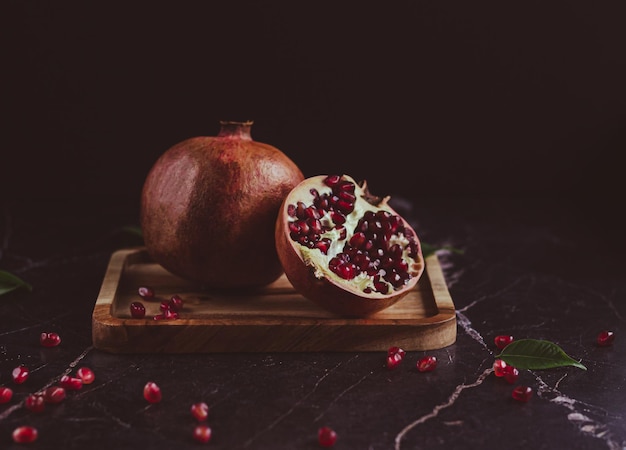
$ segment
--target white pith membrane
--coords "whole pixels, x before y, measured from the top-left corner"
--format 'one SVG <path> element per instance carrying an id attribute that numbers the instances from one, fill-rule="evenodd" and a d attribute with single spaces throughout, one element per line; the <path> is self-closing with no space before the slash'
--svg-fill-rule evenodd
<path id="1" fill-rule="evenodd" d="M 420 274 L 421 264 L 410 255 L 409 245 L 411 240 L 401 232 L 391 235 L 387 243 L 387 249 L 398 243 L 402 249 L 402 258 L 408 265 L 407 273 L 411 276 L 402 285 L 395 288 L 391 283 L 379 276 L 379 282 L 385 283 L 388 287 L 388 291 L 384 293 L 378 291 L 374 284 L 374 276 L 362 271 L 352 279 L 344 279 L 329 268 L 329 262 L 336 256 L 344 251 L 344 247 L 355 233 L 355 229 L 367 211 L 377 212 L 383 210 L 395 216 L 399 217 L 384 201 L 377 205 L 372 204 L 365 200 L 366 188 L 360 186 L 349 176 L 343 175 L 340 180 L 352 182 L 355 186 L 354 193 L 356 198 L 354 202 L 354 210 L 350 213 L 345 215 L 346 220 L 343 224 L 345 231 L 345 237 L 341 239 L 342 232 L 332 220 L 330 210 L 325 212 L 319 219 L 324 229 L 320 235 L 319 240 L 327 238 L 331 241 L 326 254 L 315 247 L 311 248 L 291 239 L 292 244 L 298 249 L 305 264 L 311 268 L 315 277 L 319 279 L 326 278 L 361 296 L 372 298 L 383 298 L 394 294 L 403 289 L 411 278 Z M 325 185 L 323 181 L 327 176 L 318 176 L 320 183 L 307 183 L 306 190 L 299 190 L 299 198 L 292 198 L 286 203 L 296 205 L 299 200 L 307 207 L 313 205 L 315 196 L 308 191 L 314 187 L 320 196 L 327 194 L 332 195 L 333 191 L 331 187 Z M 300 218 L 287 215 L 289 223 L 297 222 Z M 400 218 L 405 227 L 409 228 L 408 224 Z M 303 197 L 305 193 L 309 194 L 308 198 Z"/>

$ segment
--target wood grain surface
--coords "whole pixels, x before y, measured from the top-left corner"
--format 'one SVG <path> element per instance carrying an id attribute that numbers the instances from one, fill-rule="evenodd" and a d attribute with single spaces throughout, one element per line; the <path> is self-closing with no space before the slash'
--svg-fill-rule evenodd
<path id="1" fill-rule="evenodd" d="M 456 318 L 454 304 L 448 290 L 437 256 L 433 254 L 426 259 L 426 269 L 416 288 L 396 304 L 370 317 L 363 319 L 342 318 L 326 311 L 297 293 L 284 275 L 275 282 L 260 289 L 227 293 L 209 290 L 173 275 L 151 260 L 144 247 L 119 250 L 111 256 L 92 315 L 92 334 L 94 346 L 101 350 L 114 353 L 197 353 L 220 352 L 304 352 L 327 351 L 385 351 L 394 344 L 408 350 L 428 350 L 442 348 L 454 343 L 456 339 Z M 175 294 L 180 295 L 185 303 L 178 319 L 155 321 L 152 316 L 159 313 L 160 300 L 166 300 Z M 141 301 L 146 307 L 146 316 L 142 319 L 131 318 L 129 307 L 132 301 Z M 152 301 L 143 300 L 137 293 L 138 286 L 153 287 L 156 295 Z"/>

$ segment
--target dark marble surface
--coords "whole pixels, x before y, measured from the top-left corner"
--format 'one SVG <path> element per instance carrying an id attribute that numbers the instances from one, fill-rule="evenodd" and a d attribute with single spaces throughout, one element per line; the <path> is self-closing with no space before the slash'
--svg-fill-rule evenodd
<path id="1" fill-rule="evenodd" d="M 91 341 L 91 314 L 111 252 L 137 243 L 137 238 L 119 231 L 122 226 L 137 223 L 135 202 L 35 203 L 4 205 L 0 222 L 0 266 L 32 284 L 33 292 L 20 291 L 0 297 L 0 384 L 14 388 L 13 400 L 0 406 L 0 449 L 24 448 L 11 442 L 11 431 L 24 423 L 39 428 L 39 438 L 32 449 L 182 449 L 202 446 L 191 439 L 194 422 L 188 410 L 192 402 L 205 401 L 210 407 L 211 449 L 317 449 L 316 430 L 326 424 L 338 432 L 337 449 L 555 449 L 622 449 L 626 447 L 626 314 L 623 245 L 613 214 L 594 202 L 527 199 L 445 198 L 396 202 L 400 210 L 413 221 L 423 241 L 439 247 L 449 246 L 464 250 L 462 254 L 442 250 L 438 252 L 457 311 L 458 333 L 456 344 L 431 352 L 408 352 L 402 366 L 393 372 L 386 368 L 384 353 L 246 353 L 191 355 L 113 355 L 93 349 Z M 521 372 L 518 384 L 530 385 L 535 393 L 527 404 L 511 400 L 512 386 L 491 372 L 496 350 L 492 339 L 499 334 L 551 340 L 588 367 L 587 372 L 573 367 Z M 58 382 L 60 377 L 84 365 L 95 370 L 95 382 L 67 395 L 65 401 L 36 415 L 22 407 L 26 395 Z M 163 402 L 147 405 L 141 391 L 147 380 L 155 380 L 163 390 Z M 432 373 L 417 373 L 414 362 L 426 353 L 438 357 L 439 365 Z M 63 342 L 56 348 L 41 348 L 38 335 L 46 330 L 60 333 Z M 27 382 L 16 387 L 11 380 L 11 370 L 20 363 L 33 369 Z M 594 344 L 596 335 L 605 328 L 616 332 L 614 345 L 602 349 Z"/>

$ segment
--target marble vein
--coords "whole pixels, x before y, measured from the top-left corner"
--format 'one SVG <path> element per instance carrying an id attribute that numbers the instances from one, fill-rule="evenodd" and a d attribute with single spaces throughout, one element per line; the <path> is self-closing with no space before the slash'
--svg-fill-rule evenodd
<path id="1" fill-rule="evenodd" d="M 547 398 L 550 402 L 563 407 L 570 411 L 566 418 L 579 429 L 582 433 L 601 440 L 606 444 L 609 450 L 623 450 L 626 446 L 626 441 L 619 442 L 609 430 L 607 425 L 593 419 L 583 412 L 585 408 L 595 408 L 595 407 L 567 396 L 560 392 L 557 387 L 560 382 L 564 377 L 560 378 L 554 387 L 550 387 L 536 372 L 535 374 L 539 387 L 537 392 L 540 397 Z"/>
<path id="2" fill-rule="evenodd" d="M 417 426 L 435 417 L 443 410 L 453 405 L 457 399 L 465 389 L 473 388 L 481 385 L 486 378 L 494 371 L 490 366 L 489 368 L 485 369 L 475 381 L 469 384 L 463 384 L 456 386 L 452 393 L 445 402 L 435 406 L 431 412 L 418 418 L 404 427 L 395 438 L 395 450 L 400 450 L 404 437 Z"/>

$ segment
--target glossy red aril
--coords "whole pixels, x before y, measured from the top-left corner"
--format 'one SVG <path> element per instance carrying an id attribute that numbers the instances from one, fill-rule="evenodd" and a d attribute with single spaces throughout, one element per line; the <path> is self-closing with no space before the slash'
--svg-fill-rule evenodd
<path id="1" fill-rule="evenodd" d="M 35 441 L 38 437 L 38 433 L 37 429 L 31 426 L 21 426 L 14 429 L 12 433 L 12 438 L 15 443 L 21 443 L 19 444 L 27 443 L 31 443 Z"/>
<path id="2" fill-rule="evenodd" d="M 417 364 L 416 365 L 418 371 L 421 372 L 429 372 L 434 370 L 437 366 L 437 361 L 436 357 L 432 356 L 425 356 L 418 360 Z"/>
<path id="3" fill-rule="evenodd" d="M 142 303 L 138 301 L 135 301 L 130 303 L 130 313 L 132 318 L 140 319 L 145 317 L 146 312 L 146 308 L 145 307 Z"/>
<path id="4" fill-rule="evenodd" d="M 95 375 L 93 371 L 88 367 L 83 366 L 77 369 L 76 374 L 82 381 L 83 384 L 89 384 L 93 383 L 95 379 Z"/>
<path id="5" fill-rule="evenodd" d="M 508 366 L 506 362 L 504 360 L 500 359 L 496 359 L 493 364 L 493 368 L 495 376 L 498 377 L 503 377 L 505 374 L 506 370 Z"/>
<path id="6" fill-rule="evenodd" d="M 212 431 L 210 427 L 206 425 L 202 424 L 198 425 L 194 428 L 193 436 L 196 441 L 202 443 L 208 443 L 212 436 Z"/>
<path id="7" fill-rule="evenodd" d="M 398 346 L 393 346 L 388 349 L 387 356 L 387 369 L 394 369 L 398 367 L 404 358 L 406 352 Z"/>
<path id="8" fill-rule="evenodd" d="M 415 287 L 424 270 L 424 261 L 419 240 L 413 228 L 388 205 L 389 197 L 382 198 L 371 195 L 365 182 L 359 185 L 354 179 L 346 175 L 321 175 L 308 178 L 296 186 L 284 200 L 276 225 L 276 247 L 287 278 L 299 293 L 334 313 L 346 316 L 365 317 L 387 308 L 401 299 Z"/>
<path id="9" fill-rule="evenodd" d="M 4 404 L 9 402 L 12 399 L 13 393 L 12 389 L 9 388 L 4 386 L 0 386 L 0 404 Z"/>
<path id="10" fill-rule="evenodd" d="M 195 419 L 201 422 L 207 419 L 209 411 L 209 408 L 207 404 L 203 402 L 200 402 L 192 404 L 191 409 L 191 413 Z"/>
<path id="11" fill-rule="evenodd" d="M 614 332 L 607 330 L 602 330 L 597 336 L 597 340 L 596 338 L 597 345 L 604 347 L 612 345 L 615 339 Z"/>
<path id="12" fill-rule="evenodd" d="M 519 370 L 513 366 L 509 365 L 508 365 L 504 368 L 504 372 L 503 377 L 509 384 L 514 384 L 517 380 L 519 376 Z"/>
<path id="13" fill-rule="evenodd" d="M 325 426 L 318 429 L 318 440 L 319 444 L 323 447 L 329 447 L 333 446 L 336 442 L 337 438 L 337 434 L 331 427 Z"/>
<path id="14" fill-rule="evenodd" d="M 57 346 L 61 343 L 61 339 L 58 333 L 54 332 L 42 332 L 40 335 L 40 344 L 45 347 L 53 347 Z"/>
<path id="15" fill-rule="evenodd" d="M 168 303 L 169 309 L 176 312 L 180 312 L 180 311 L 183 307 L 184 302 L 181 296 L 176 294 L 169 299 Z"/>
<path id="16" fill-rule="evenodd" d="M 60 379 L 59 383 L 61 387 L 67 390 L 80 390 L 83 386 L 83 382 L 81 378 L 77 377 L 72 377 L 68 375 L 63 375 Z"/>
<path id="17" fill-rule="evenodd" d="M 164 320 L 174 320 L 179 318 L 179 314 L 175 311 L 168 308 L 164 309 L 166 310 L 162 310 L 162 312 L 153 316 L 153 320 L 157 321 Z"/>
<path id="18" fill-rule="evenodd" d="M 155 294 L 154 290 L 152 287 L 148 286 L 141 286 L 138 288 L 138 292 L 139 296 L 145 300 L 151 300 L 154 298 Z"/>
<path id="19" fill-rule="evenodd" d="M 18 365 L 20 366 L 15 367 L 12 372 L 12 376 L 14 383 L 18 384 L 22 384 L 23 383 L 28 379 L 30 372 L 30 371 L 27 367 L 23 365 Z"/>
<path id="20" fill-rule="evenodd" d="M 285 153 L 273 146 L 253 140 L 251 134 L 252 121 L 243 122 L 221 121 L 218 136 L 202 136 L 186 139 L 167 149 L 156 161 L 145 179 L 141 195 L 140 220 L 145 246 L 150 255 L 155 261 L 174 274 L 201 284 L 207 288 L 236 289 L 266 285 L 278 279 L 283 272 L 274 244 L 274 226 L 281 203 L 290 190 L 305 178 L 299 168 Z"/>
<path id="21" fill-rule="evenodd" d="M 43 394 L 37 393 L 35 394 L 29 394 L 24 401 L 25 408 L 32 412 L 38 413 L 44 411 L 46 402 Z"/>
<path id="22" fill-rule="evenodd" d="M 528 386 L 521 385 L 515 387 L 512 391 L 512 398 L 517 401 L 522 402 L 528 402 L 531 397 L 533 392 L 532 388 Z"/>
<path id="23" fill-rule="evenodd" d="M 162 397 L 161 388 L 154 382 L 150 381 L 145 384 L 143 391 L 143 395 L 146 401 L 150 403 L 157 403 L 161 401 Z"/>
<path id="24" fill-rule="evenodd" d="M 62 402 L 66 397 L 66 390 L 61 386 L 51 386 L 46 388 L 43 393 L 43 397 L 46 403 L 56 404 Z"/>
<path id="25" fill-rule="evenodd" d="M 494 341 L 495 344 L 498 349 L 503 349 L 512 342 L 513 342 L 514 338 L 513 336 L 509 335 L 497 335 L 499 336 L 495 336 Z"/>

